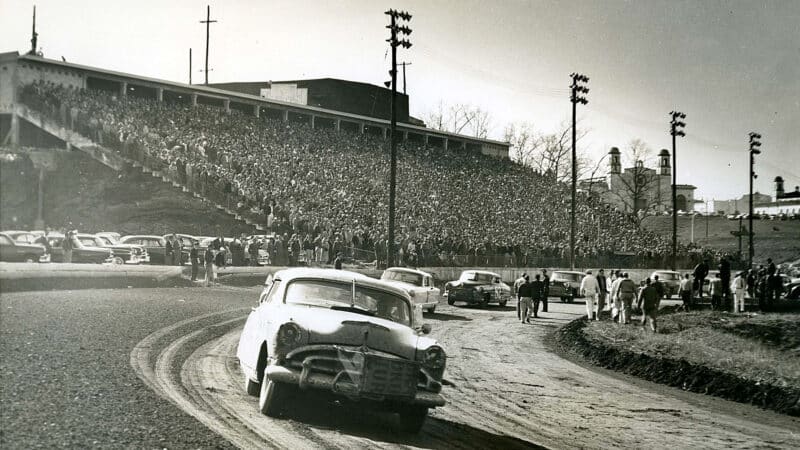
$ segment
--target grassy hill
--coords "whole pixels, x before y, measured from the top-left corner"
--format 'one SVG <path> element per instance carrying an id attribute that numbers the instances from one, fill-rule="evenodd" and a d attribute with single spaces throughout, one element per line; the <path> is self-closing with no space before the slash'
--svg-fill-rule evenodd
<path id="1" fill-rule="evenodd" d="M 800 259 L 800 220 L 753 220 L 753 227 L 755 232 L 754 241 L 755 250 L 754 257 L 755 262 L 765 261 L 769 256 L 777 263 Z M 739 238 L 732 235 L 730 231 L 736 231 L 739 226 L 739 220 L 729 220 L 724 217 L 713 217 L 697 216 L 694 220 L 694 243 L 733 253 L 738 252 Z M 671 236 L 672 230 L 672 218 L 668 216 L 647 217 L 641 225 L 648 229 L 666 236 Z M 678 217 L 678 238 L 681 243 L 691 243 L 692 235 L 692 217 Z M 741 239 L 743 253 L 747 254 L 748 242 L 746 234 Z M 745 219 L 741 224 L 746 228 L 748 224 Z"/>

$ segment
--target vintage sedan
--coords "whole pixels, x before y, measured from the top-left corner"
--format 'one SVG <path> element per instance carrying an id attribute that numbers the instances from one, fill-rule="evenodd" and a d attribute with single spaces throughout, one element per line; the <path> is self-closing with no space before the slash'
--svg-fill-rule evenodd
<path id="1" fill-rule="evenodd" d="M 149 261 L 149 256 L 143 248 L 139 246 L 128 244 L 113 244 L 109 238 L 80 232 L 77 236 L 78 240 L 84 245 L 97 247 L 108 248 L 112 250 L 114 254 L 112 261 L 115 264 L 140 264 Z"/>
<path id="2" fill-rule="evenodd" d="M 78 239 L 73 239 L 72 263 L 84 263 L 95 264 L 112 263 L 114 255 L 112 250 L 107 248 L 95 246 L 95 244 L 87 244 Z M 52 233 L 46 236 L 51 249 L 51 256 L 52 262 L 64 262 L 64 252 L 62 247 L 62 243 L 64 236 L 60 234 Z"/>
<path id="3" fill-rule="evenodd" d="M 491 303 L 498 303 L 501 307 L 505 306 L 511 297 L 511 288 L 501 280 L 500 275 L 492 272 L 477 270 L 468 270 L 462 272 L 458 280 L 449 282 L 444 287 L 444 295 L 447 299 L 448 305 L 453 305 L 456 301 L 465 302 L 468 304 L 477 304 L 484 307 Z"/>
<path id="4" fill-rule="evenodd" d="M 440 289 L 435 287 L 433 275 L 423 271 L 399 267 L 393 267 L 385 270 L 382 274 L 380 279 L 407 291 L 415 305 L 419 305 L 425 310 L 430 313 L 434 313 L 441 293 Z"/>
<path id="5" fill-rule="evenodd" d="M 680 272 L 665 270 L 657 270 L 652 273 L 649 278 L 654 281 L 656 276 L 658 276 L 661 283 L 663 283 L 665 290 L 665 298 L 668 298 L 679 295 L 681 276 Z"/>
<path id="6" fill-rule="evenodd" d="M 430 325 L 423 325 L 421 308 L 413 306 L 406 291 L 389 284 L 354 272 L 330 269 L 293 268 L 279 271 L 268 279 L 257 306 L 249 315 L 240 337 L 237 354 L 244 375 L 245 389 L 250 395 L 259 395 L 259 411 L 269 416 L 277 416 L 291 402 L 298 389 L 336 396 L 399 413 L 401 426 L 406 431 L 417 432 L 422 426 L 430 408 L 445 405 L 445 399 L 441 395 L 446 359 L 445 353 L 435 340 L 422 335 L 430 331 Z"/>
<path id="7" fill-rule="evenodd" d="M 5 233 L 0 233 L 0 261 L 11 262 L 50 262 L 50 256 L 46 251 L 44 245 L 15 241 L 12 237 Z"/>
<path id="8" fill-rule="evenodd" d="M 582 297 L 580 293 L 580 288 L 582 280 L 585 274 L 577 271 L 554 271 L 550 279 L 549 297 L 559 297 L 563 303 L 570 303 L 576 298 Z"/>

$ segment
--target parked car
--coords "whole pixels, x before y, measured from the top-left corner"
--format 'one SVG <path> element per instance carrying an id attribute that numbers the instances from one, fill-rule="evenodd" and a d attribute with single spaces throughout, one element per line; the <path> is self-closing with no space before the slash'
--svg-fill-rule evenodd
<path id="1" fill-rule="evenodd" d="M 419 305 L 430 313 L 434 313 L 441 293 L 440 289 L 435 287 L 433 275 L 423 271 L 399 267 L 394 267 L 385 269 L 380 279 L 403 289 L 410 295 L 412 301 L 415 305 Z"/>
<path id="2" fill-rule="evenodd" d="M 165 246 L 166 242 L 161 236 L 153 235 L 130 235 L 121 237 L 118 243 L 123 244 L 136 245 L 146 249 L 150 257 L 150 263 L 153 264 L 161 265 L 165 264 Z"/>
<path id="3" fill-rule="evenodd" d="M 486 306 L 490 303 L 497 303 L 501 306 L 505 306 L 511 297 L 511 288 L 501 280 L 501 276 L 493 272 L 478 270 L 468 270 L 462 272 L 458 280 L 448 282 L 444 287 L 444 295 L 447 299 L 448 305 L 452 305 L 457 301 L 465 302 L 468 304 L 478 304 L 482 306 Z"/>
<path id="4" fill-rule="evenodd" d="M 430 325 L 422 323 L 422 309 L 412 304 L 406 291 L 384 282 L 353 272 L 329 269 L 294 268 L 279 271 L 267 280 L 256 307 L 248 317 L 241 334 L 236 354 L 243 372 L 245 389 L 249 394 L 259 396 L 259 410 L 270 417 L 280 414 L 285 405 L 291 404 L 298 388 L 314 393 L 346 397 L 351 400 L 399 413 L 402 429 L 416 433 L 423 425 L 429 409 L 446 404 L 441 392 L 447 355 L 434 339 L 425 336 L 430 330 Z"/>
<path id="5" fill-rule="evenodd" d="M 6 233 L 0 233 L 0 261 L 9 262 L 50 262 L 50 256 L 45 250 L 43 245 L 16 241 Z"/>
<path id="6" fill-rule="evenodd" d="M 83 244 L 89 246 L 108 248 L 112 250 L 114 254 L 112 261 L 115 264 L 139 264 L 149 261 L 149 256 L 146 251 L 142 247 L 130 244 L 114 244 L 107 238 L 96 235 L 80 233 L 77 236 L 79 241 Z"/>
<path id="7" fill-rule="evenodd" d="M 21 243 L 26 243 L 31 244 L 36 243 L 36 240 L 42 235 L 28 231 L 12 230 L 4 231 L 4 233 L 16 242 Z"/>
<path id="8" fill-rule="evenodd" d="M 653 281 L 655 280 L 655 276 L 659 276 L 659 281 L 664 285 L 665 291 L 665 298 L 668 298 L 679 295 L 681 275 L 678 271 L 658 270 L 652 273 L 649 278 Z"/>
<path id="9" fill-rule="evenodd" d="M 576 298 L 582 298 L 580 291 L 580 287 L 582 280 L 585 275 L 583 272 L 573 271 L 554 271 L 550 279 L 549 297 L 559 297 L 563 303 L 571 303 Z"/>
<path id="10" fill-rule="evenodd" d="M 110 249 L 86 244 L 75 238 L 72 253 L 72 263 L 87 263 L 92 264 L 113 263 L 114 252 Z M 51 258 L 52 262 L 64 262 L 64 255 L 62 246 L 62 242 L 65 237 L 61 234 L 52 233 L 46 236 L 51 248 Z"/>

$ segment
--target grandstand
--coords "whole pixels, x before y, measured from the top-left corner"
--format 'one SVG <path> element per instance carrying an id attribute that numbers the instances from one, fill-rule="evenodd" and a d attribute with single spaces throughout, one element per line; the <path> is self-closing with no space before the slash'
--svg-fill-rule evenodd
<path id="1" fill-rule="evenodd" d="M 115 170 L 137 164 L 171 181 L 177 188 L 209 200 L 259 228 L 311 238 L 339 239 L 363 255 L 379 255 L 386 246 L 388 147 L 384 132 L 367 132 L 368 127 L 380 127 L 380 120 L 361 117 L 357 128 L 342 125 L 356 116 L 299 105 L 284 104 L 285 114 L 263 113 L 270 101 L 208 88 L 179 86 L 161 87 L 151 80 L 119 81 L 121 75 L 105 72 L 102 79 L 88 74 L 75 78 L 70 69 L 35 57 L 17 56 L 12 77 L 11 118 L 5 121 L 6 135 L 12 135 L 21 121 L 59 137 Z M 490 146 L 502 147 L 501 143 L 455 136 L 404 124 L 403 133 L 409 133 L 399 151 L 397 214 L 402 256 L 411 265 L 563 266 L 569 252 L 569 188 L 498 155 Z M 664 237 L 639 229 L 627 216 L 585 196 L 578 196 L 577 256 L 579 266 L 667 266 L 672 246 Z M 697 251 L 681 246 L 681 266 L 691 266 L 701 255 Z M 309 121 L 292 118 L 302 110 L 311 115 Z M 11 64 L 0 59 L 0 72 Z M 326 120 L 334 121 L 334 126 L 318 126 Z M 50 69 L 31 68 L 50 63 Z M 424 132 L 424 140 L 412 137 Z M 41 76 L 29 76 L 32 69 Z"/>

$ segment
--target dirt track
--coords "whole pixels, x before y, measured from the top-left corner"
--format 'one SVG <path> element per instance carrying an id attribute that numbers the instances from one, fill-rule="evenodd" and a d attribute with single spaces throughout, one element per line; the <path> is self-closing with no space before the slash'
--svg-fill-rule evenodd
<path id="1" fill-rule="evenodd" d="M 538 446 L 553 448 L 800 448 L 800 420 L 713 398 L 687 393 L 582 367 L 551 353 L 545 345 L 545 336 L 554 328 L 578 316 L 584 305 L 551 304 L 551 312 L 531 326 L 518 324 L 512 308 L 477 309 L 440 306 L 438 314 L 428 317 L 434 328 L 432 335 L 440 340 L 449 354 L 447 376 L 457 386 L 444 388 L 449 404 L 433 411 L 422 432 L 417 437 L 398 433 L 394 416 L 364 412 L 355 407 L 331 402 L 320 404 L 311 397 L 299 398 L 282 419 L 271 419 L 257 413 L 257 399 L 246 395 L 234 353 L 246 310 L 231 311 L 189 319 L 151 334 L 132 349 L 131 364 L 146 384 L 234 444 L 246 448 L 372 448 L 405 447 L 440 448 L 528 448 Z"/>

